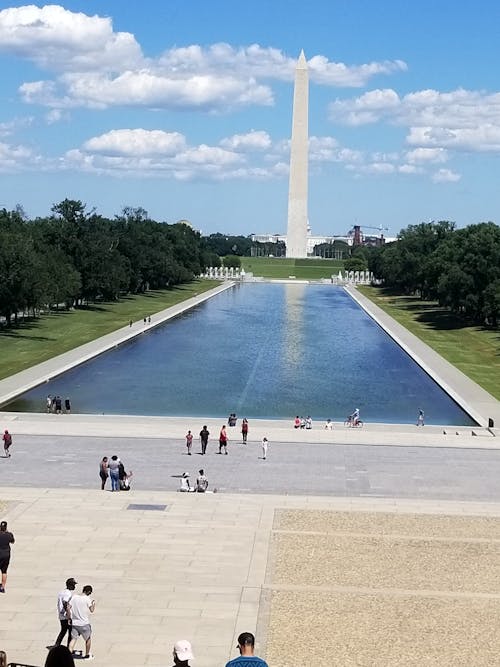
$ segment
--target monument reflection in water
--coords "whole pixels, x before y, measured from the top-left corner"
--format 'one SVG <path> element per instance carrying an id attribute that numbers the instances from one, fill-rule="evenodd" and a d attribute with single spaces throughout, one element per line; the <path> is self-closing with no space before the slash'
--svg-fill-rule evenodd
<path id="1" fill-rule="evenodd" d="M 297 415 L 311 415 L 314 420 L 342 420 L 358 406 L 365 422 L 415 423 L 419 407 L 425 411 L 427 423 L 464 425 L 473 423 L 467 414 L 423 371 L 378 326 L 342 289 L 327 285 L 276 284 L 239 285 L 198 306 L 190 312 L 27 393 L 4 409 L 18 411 L 44 411 L 47 393 L 71 397 L 73 412 L 116 414 L 208 416 L 225 418 L 234 411 L 239 417 L 292 419 Z"/>

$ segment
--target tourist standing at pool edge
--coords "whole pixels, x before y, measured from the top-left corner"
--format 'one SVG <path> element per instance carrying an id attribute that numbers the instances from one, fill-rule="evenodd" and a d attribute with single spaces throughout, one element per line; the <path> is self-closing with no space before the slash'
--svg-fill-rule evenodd
<path id="1" fill-rule="evenodd" d="M 247 417 L 243 418 L 241 430 L 242 434 L 242 440 L 243 444 L 247 444 L 248 431 L 249 429 Z"/>
<path id="2" fill-rule="evenodd" d="M 262 448 L 262 456 L 263 460 L 267 460 L 268 441 L 267 437 L 263 437 L 261 444 Z"/>
<path id="3" fill-rule="evenodd" d="M 223 425 L 220 432 L 219 437 L 219 454 L 222 454 L 222 449 L 223 447 L 225 451 L 224 452 L 226 456 L 228 454 L 227 449 L 227 443 L 228 437 L 227 439 L 226 425 Z"/>
<path id="4" fill-rule="evenodd" d="M 191 455 L 191 450 L 192 446 L 193 436 L 190 430 L 188 430 L 188 431 L 185 437 L 186 437 L 186 443 L 187 451 L 188 455 Z"/>
<path id="5" fill-rule="evenodd" d="M 205 424 L 200 432 L 201 454 L 204 455 L 206 454 L 206 450 L 210 433 L 209 432 L 206 425 Z"/>

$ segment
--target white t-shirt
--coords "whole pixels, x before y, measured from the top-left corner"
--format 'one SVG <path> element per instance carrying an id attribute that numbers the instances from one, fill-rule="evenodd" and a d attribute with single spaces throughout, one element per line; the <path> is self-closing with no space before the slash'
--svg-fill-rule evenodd
<path id="1" fill-rule="evenodd" d="M 83 594 L 81 595 L 74 595 L 71 599 L 70 603 L 72 624 L 76 626 L 81 626 L 89 624 L 89 610 L 92 604 L 90 596 Z"/>
<path id="2" fill-rule="evenodd" d="M 73 595 L 73 592 L 66 588 L 58 594 L 57 609 L 58 609 L 59 619 L 63 620 L 67 618 L 66 612 L 64 606 L 64 602 L 68 603 L 71 599 Z"/>

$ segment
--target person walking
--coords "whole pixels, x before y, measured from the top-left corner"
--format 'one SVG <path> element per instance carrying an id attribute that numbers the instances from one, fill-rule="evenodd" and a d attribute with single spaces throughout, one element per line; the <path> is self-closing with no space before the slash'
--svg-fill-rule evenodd
<path id="1" fill-rule="evenodd" d="M 226 425 L 223 425 L 220 432 L 219 437 L 219 454 L 222 454 L 222 448 L 224 448 L 224 452 L 226 456 L 228 454 L 227 449 L 227 443 L 228 437 L 227 439 Z"/>
<path id="2" fill-rule="evenodd" d="M 185 640 L 180 640 L 175 643 L 173 650 L 174 667 L 189 667 L 189 660 L 195 659 L 194 658 L 191 645 L 189 641 Z"/>
<path id="3" fill-rule="evenodd" d="M 191 452 L 192 444 L 193 440 L 193 436 L 190 430 L 188 430 L 188 431 L 185 437 L 186 437 L 186 443 L 187 451 L 188 455 L 192 455 Z"/>
<path id="4" fill-rule="evenodd" d="M 242 422 L 241 430 L 242 434 L 242 438 L 243 444 L 247 444 L 247 440 L 249 427 L 247 418 L 245 417 Z"/>
<path id="5" fill-rule="evenodd" d="M 71 403 L 69 397 L 66 397 L 65 402 L 64 400 L 65 408 L 65 412 L 66 414 L 70 414 L 71 412 Z"/>
<path id="6" fill-rule="evenodd" d="M 101 490 L 104 490 L 109 475 L 108 471 L 109 467 L 108 462 L 108 457 L 104 456 L 101 461 L 99 465 L 99 475 L 101 479 Z"/>
<path id="7" fill-rule="evenodd" d="M 266 460 L 267 457 L 268 443 L 269 445 L 267 437 L 263 437 L 261 444 L 262 448 L 262 456 L 263 460 Z"/>
<path id="8" fill-rule="evenodd" d="M 205 456 L 206 452 L 207 446 L 210 433 L 209 432 L 206 425 L 205 424 L 200 432 L 201 454 Z"/>
<path id="9" fill-rule="evenodd" d="M 239 635 L 237 647 L 240 653 L 240 656 L 230 661 L 226 664 L 226 667 L 268 667 L 267 663 L 262 659 L 256 656 L 254 652 L 255 638 L 253 634 L 249 632 L 244 632 Z"/>
<path id="10" fill-rule="evenodd" d="M 109 474 L 111 479 L 111 492 L 119 491 L 119 474 L 120 462 L 117 455 L 113 455 L 108 463 Z"/>
<path id="11" fill-rule="evenodd" d="M 12 444 L 12 436 L 6 428 L 5 430 L 2 439 L 3 439 L 3 443 L 5 455 L 6 459 L 11 457 L 10 451 L 9 451 Z"/>
<path id="12" fill-rule="evenodd" d="M 77 639 L 80 635 L 85 641 L 85 654 L 84 659 L 91 660 L 95 657 L 91 653 L 91 627 L 89 617 L 89 613 L 93 613 L 95 609 L 95 601 L 90 598 L 93 591 L 92 586 L 86 584 L 82 590 L 82 594 L 77 594 L 73 595 L 69 603 L 68 607 L 71 624 L 71 640 L 69 646 L 70 651 L 74 654 L 74 647 Z"/>
<path id="13" fill-rule="evenodd" d="M 57 606 L 60 627 L 60 631 L 55 641 L 53 646 L 59 646 L 62 642 L 66 634 L 68 634 L 67 641 L 67 645 L 69 646 L 71 638 L 71 623 L 70 625 L 68 606 L 70 601 L 73 596 L 77 583 L 74 578 L 68 578 L 66 581 L 66 588 L 58 593 Z"/>
<path id="14" fill-rule="evenodd" d="M 419 412 L 417 420 L 417 427 L 420 426 L 424 427 L 424 411 L 421 409 L 419 409 Z"/>
<path id="15" fill-rule="evenodd" d="M 12 533 L 7 530 L 7 522 L 3 520 L 0 524 L 0 566 L 1 576 L 0 593 L 5 593 L 5 590 L 7 578 L 7 573 L 10 561 L 11 551 L 11 547 L 10 545 L 15 543 L 15 539 Z"/>

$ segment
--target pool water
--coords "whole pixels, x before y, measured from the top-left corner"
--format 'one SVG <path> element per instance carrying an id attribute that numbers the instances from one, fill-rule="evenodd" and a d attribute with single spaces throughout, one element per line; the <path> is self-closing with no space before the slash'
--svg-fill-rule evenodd
<path id="1" fill-rule="evenodd" d="M 239 417 L 289 419 L 310 414 L 314 420 L 342 420 L 358 406 L 362 420 L 372 422 L 415 423 L 420 408 L 425 411 L 426 423 L 468 425 L 475 423 L 341 288 L 329 285 L 254 283 L 239 285 L 218 295 L 179 317 L 28 392 L 3 409 L 19 411 L 44 411 L 46 395 L 53 394 L 71 398 L 73 412 L 101 414 L 166 415 L 225 417 L 234 411 Z"/>

